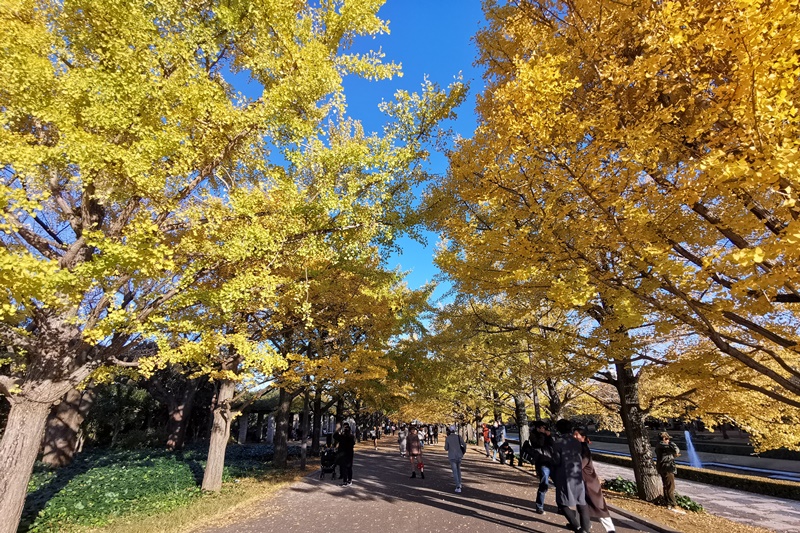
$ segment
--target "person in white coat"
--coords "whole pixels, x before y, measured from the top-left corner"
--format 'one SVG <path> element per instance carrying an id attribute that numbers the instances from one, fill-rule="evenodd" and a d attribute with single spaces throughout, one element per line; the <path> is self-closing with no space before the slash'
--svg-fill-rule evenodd
<path id="1" fill-rule="evenodd" d="M 448 453 L 448 457 L 451 467 L 456 486 L 455 492 L 460 493 L 462 488 L 461 481 L 461 462 L 466 450 L 466 446 L 462 438 L 456 431 L 456 425 L 451 425 L 447 431 L 447 436 L 445 441 L 444 448 Z"/>

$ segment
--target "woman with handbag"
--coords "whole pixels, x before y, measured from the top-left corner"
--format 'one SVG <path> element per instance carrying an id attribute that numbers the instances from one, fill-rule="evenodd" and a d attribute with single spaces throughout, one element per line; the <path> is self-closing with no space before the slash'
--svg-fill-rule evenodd
<path id="1" fill-rule="evenodd" d="M 451 425 L 447 430 L 447 436 L 445 441 L 444 448 L 448 453 L 448 457 L 451 467 L 456 486 L 455 493 L 461 493 L 461 462 L 466 451 L 466 445 L 461 437 L 456 431 L 456 425 Z"/>
<path id="2" fill-rule="evenodd" d="M 589 515 L 598 518 L 607 533 L 615 533 L 615 528 L 602 492 L 602 483 L 594 467 L 589 446 L 591 442 L 588 437 L 587 432 L 584 428 L 576 428 L 573 435 L 582 445 L 582 476 L 584 481 L 586 500 L 589 510 Z"/>

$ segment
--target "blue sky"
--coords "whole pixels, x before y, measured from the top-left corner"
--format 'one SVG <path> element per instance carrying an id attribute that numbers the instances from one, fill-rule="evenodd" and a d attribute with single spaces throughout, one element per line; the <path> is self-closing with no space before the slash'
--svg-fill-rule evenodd
<path id="1" fill-rule="evenodd" d="M 425 77 L 443 87 L 447 86 L 461 73 L 465 82 L 470 83 L 470 96 L 458 111 L 458 119 L 450 126 L 463 137 L 471 137 L 475 126 L 474 107 L 475 97 L 482 89 L 481 72 L 472 65 L 478 53 L 471 39 L 484 21 L 479 0 L 388 0 L 379 13 L 382 19 L 389 21 L 390 34 L 356 41 L 356 48 L 381 49 L 386 55 L 385 60 L 402 64 L 403 77 L 377 82 L 372 82 L 351 78 L 344 80 L 349 114 L 362 121 L 367 131 L 377 131 L 382 127 L 383 117 L 376 106 L 383 100 L 391 100 L 396 90 L 418 91 Z M 405 237 L 401 242 L 403 252 L 389 259 L 389 266 L 399 266 L 405 271 L 410 271 L 406 279 L 410 287 L 416 288 L 433 279 L 437 271 L 431 262 L 438 236 L 429 234 L 427 247 Z M 446 173 L 446 159 L 440 156 L 433 159 L 429 170 L 437 174 Z M 445 287 L 435 292 L 435 297 L 441 296 Z"/>
<path id="2" fill-rule="evenodd" d="M 349 115 L 361 121 L 366 131 L 381 131 L 386 117 L 378 110 L 379 102 L 392 100 L 395 92 L 401 89 L 411 92 L 419 91 L 425 77 L 445 88 L 460 75 L 470 86 L 470 96 L 457 111 L 458 120 L 446 125 L 463 137 L 471 137 L 475 126 L 474 106 L 475 95 L 482 91 L 481 72 L 472 65 L 478 53 L 471 39 L 484 22 L 480 0 L 387 0 L 379 12 L 381 19 L 389 21 L 390 34 L 357 39 L 353 45 L 356 51 L 381 50 L 385 55 L 384 61 L 402 64 L 403 76 L 381 81 L 366 81 L 352 76 L 345 78 L 344 83 Z M 426 246 L 408 238 L 402 238 L 399 243 L 403 251 L 388 258 L 388 266 L 409 272 L 406 279 L 409 286 L 415 289 L 434 279 L 438 271 L 432 262 L 438 236 L 428 233 Z M 254 98 L 260 96 L 261 88 L 243 72 L 232 76 L 237 89 Z M 446 172 L 446 158 L 440 154 L 433 154 L 428 170 L 432 173 L 442 175 Z M 442 285 L 434 294 L 434 299 L 443 295 L 448 288 Z"/>

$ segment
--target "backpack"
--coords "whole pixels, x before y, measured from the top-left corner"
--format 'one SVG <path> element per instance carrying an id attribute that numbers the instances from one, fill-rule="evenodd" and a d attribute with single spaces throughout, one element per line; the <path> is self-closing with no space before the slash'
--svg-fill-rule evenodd
<path id="1" fill-rule="evenodd" d="M 535 464 L 535 449 L 530 440 L 526 440 L 521 447 L 520 452 L 520 456 L 522 460 L 531 464 Z"/>

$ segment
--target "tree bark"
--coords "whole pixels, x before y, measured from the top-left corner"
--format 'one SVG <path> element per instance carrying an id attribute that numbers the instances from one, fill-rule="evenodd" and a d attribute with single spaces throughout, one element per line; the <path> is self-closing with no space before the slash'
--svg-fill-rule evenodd
<path id="1" fill-rule="evenodd" d="M 82 392 L 74 388 L 70 389 L 58 405 L 52 407 L 47 421 L 43 445 L 43 451 L 42 462 L 47 465 L 56 468 L 65 466 L 71 463 L 78 449 L 80 428 L 94 401 L 96 393 L 93 387 L 88 387 Z"/>
<path id="2" fill-rule="evenodd" d="M 633 469 L 639 498 L 648 501 L 654 501 L 661 493 L 661 485 L 653 461 L 648 432 L 644 422 L 646 417 L 639 404 L 638 378 L 631 369 L 629 362 L 615 363 L 617 378 L 615 383 L 620 399 L 620 414 L 628 443 L 633 465 Z"/>
<path id="3" fill-rule="evenodd" d="M 562 418 L 563 405 L 557 386 L 556 381 L 552 378 L 547 378 L 546 381 L 548 400 L 548 411 L 552 422 L 554 422 Z"/>
<path id="4" fill-rule="evenodd" d="M 300 466 L 301 470 L 306 470 L 307 448 L 307 444 L 309 429 L 309 424 L 310 414 L 309 410 L 310 404 L 310 392 L 307 386 L 304 392 L 302 421 L 301 434 L 301 451 Z"/>
<path id="5" fill-rule="evenodd" d="M 514 395 L 516 420 L 519 429 L 520 441 L 520 445 L 529 439 L 530 434 L 529 432 L 528 419 L 526 409 L 526 399 L 524 393 L 518 393 Z"/>
<path id="6" fill-rule="evenodd" d="M 495 389 L 492 392 L 493 407 L 493 411 L 494 421 L 501 421 L 501 414 L 498 403 L 499 403 L 499 395 Z"/>
<path id="7" fill-rule="evenodd" d="M 249 427 L 249 412 L 242 412 L 239 417 L 238 445 L 239 444 L 241 445 L 246 444 L 247 439 L 247 435 Z"/>
<path id="8" fill-rule="evenodd" d="M 278 408 L 276 414 L 276 430 L 274 438 L 274 447 L 273 466 L 279 468 L 284 468 L 287 466 L 288 452 L 288 428 L 289 422 L 288 418 L 291 404 L 291 396 L 286 392 L 285 388 L 279 388 L 279 397 Z"/>
<path id="9" fill-rule="evenodd" d="M 257 429 L 257 443 L 262 442 L 264 434 L 264 412 L 258 412 L 257 415 L 256 425 Z"/>
<path id="10" fill-rule="evenodd" d="M 541 409 L 538 392 L 538 386 L 534 386 L 532 395 L 533 397 L 535 418 L 537 421 L 541 420 Z"/>
<path id="11" fill-rule="evenodd" d="M 0 442 L 0 514 L 3 518 L 0 522 L 0 533 L 16 533 L 24 505 L 32 469 L 40 448 L 48 416 L 51 410 L 51 403 L 34 401 L 21 397 L 16 397 L 11 400 L 11 407 L 3 436 Z"/>
<path id="12" fill-rule="evenodd" d="M 175 399 L 168 402 L 169 417 L 168 422 L 168 437 L 166 445 L 168 450 L 174 451 L 183 449 L 185 443 L 187 430 L 191 416 L 197 391 L 201 380 L 198 378 L 189 380 L 179 400 Z"/>
<path id="13" fill-rule="evenodd" d="M 320 443 L 322 420 L 323 413 L 322 412 L 322 392 L 318 384 L 315 388 L 313 407 L 313 427 L 312 434 L 311 453 L 315 456 L 319 454 L 320 450 Z"/>
<path id="14" fill-rule="evenodd" d="M 336 413 L 335 422 L 341 425 L 344 421 L 344 400 L 342 396 L 339 396 L 336 403 Z"/>
<path id="15" fill-rule="evenodd" d="M 202 490 L 217 492 L 221 489 L 226 446 L 229 439 L 232 414 L 230 403 L 235 391 L 235 382 L 228 380 L 220 381 L 213 413 L 213 421 L 210 439 L 207 463 L 202 483 Z"/>

